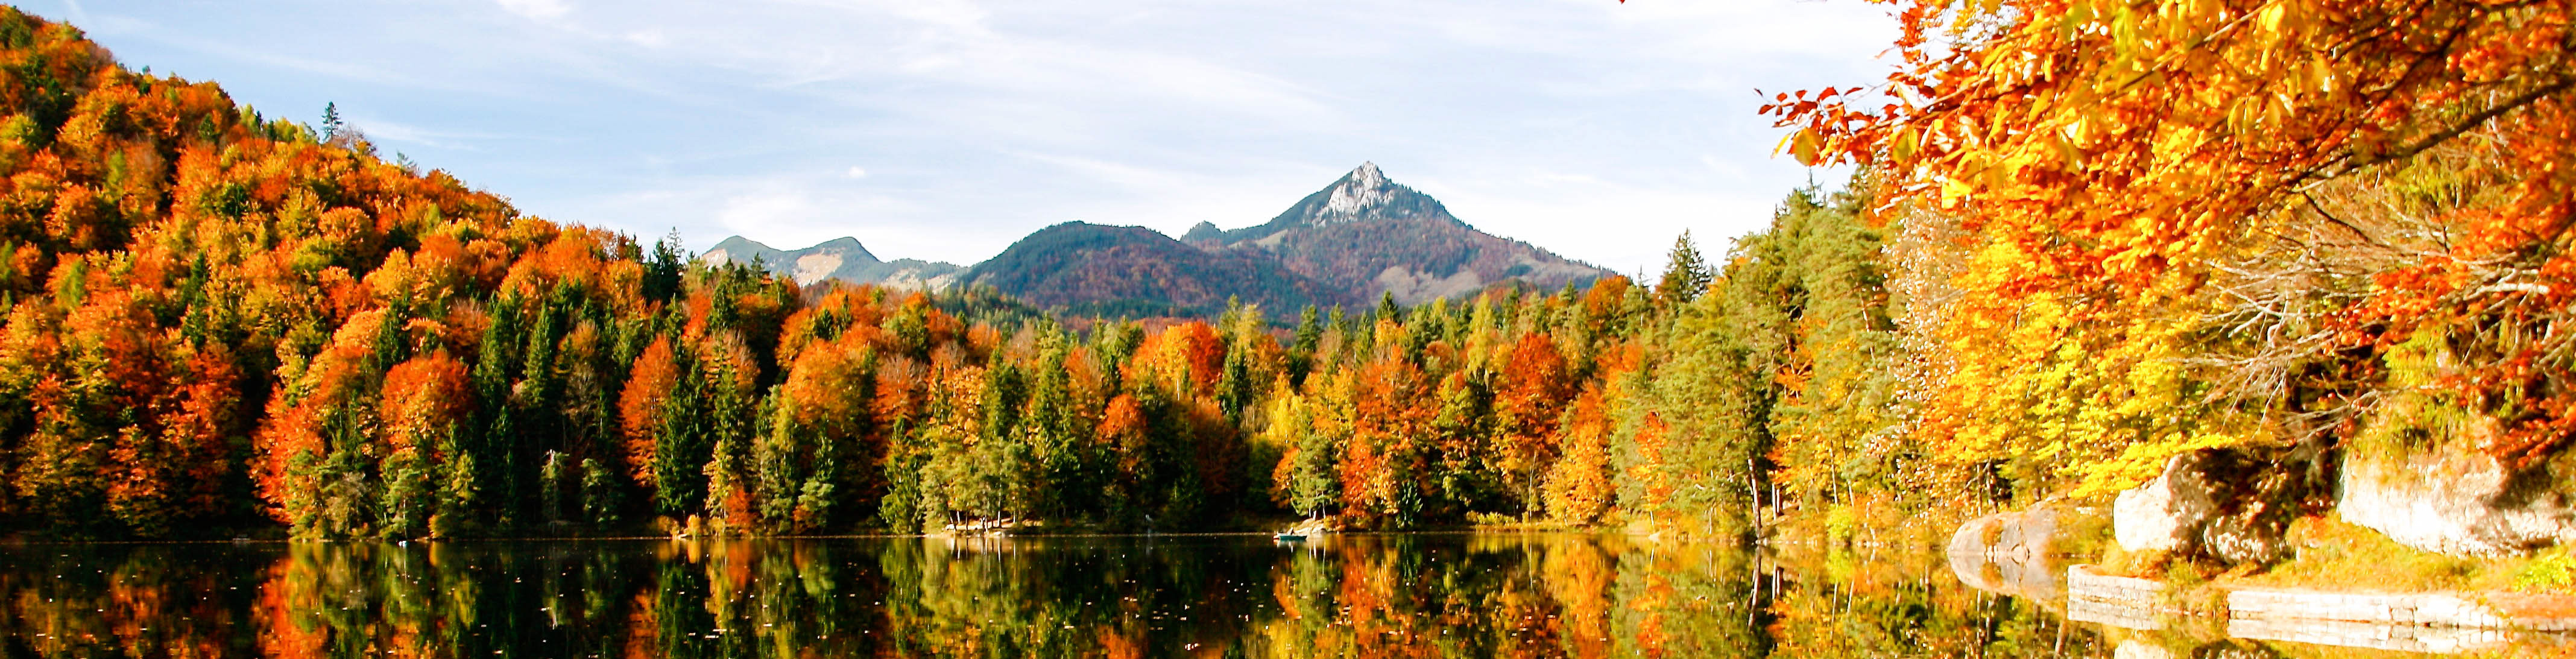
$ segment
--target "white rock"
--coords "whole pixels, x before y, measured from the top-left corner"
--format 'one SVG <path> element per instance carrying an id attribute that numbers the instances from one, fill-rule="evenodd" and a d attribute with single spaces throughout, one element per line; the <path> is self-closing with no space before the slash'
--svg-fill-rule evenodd
<path id="1" fill-rule="evenodd" d="M 2397 459 L 2348 458 L 2343 466 L 2338 513 L 2347 521 L 2379 531 L 2400 544 L 2427 551 L 2454 555 L 2505 556 L 2556 543 L 2576 541 L 2576 510 L 2564 479 L 2548 478 L 2541 474 L 2511 474 L 2495 459 L 2479 451 L 2451 450 Z"/>
<path id="2" fill-rule="evenodd" d="M 2198 475 L 2188 468 L 2190 455 L 2170 459 L 2163 474 L 2144 485 L 2118 494 L 2113 507 L 2114 537 L 2121 547 L 2131 551 L 2185 551 L 2191 548 L 2198 530 L 2212 514 L 2215 507 Z"/>
<path id="3" fill-rule="evenodd" d="M 2131 550 L 2158 550 L 2214 558 L 2229 564 L 2268 562 L 2284 554 L 2288 507 L 2298 505 L 2284 490 L 2293 486 L 2277 470 L 2282 467 L 2227 450 L 2203 450 L 2172 457 L 2161 476 L 2143 486 L 2119 494 L 2114 503 L 2114 535 L 2122 547 Z"/>

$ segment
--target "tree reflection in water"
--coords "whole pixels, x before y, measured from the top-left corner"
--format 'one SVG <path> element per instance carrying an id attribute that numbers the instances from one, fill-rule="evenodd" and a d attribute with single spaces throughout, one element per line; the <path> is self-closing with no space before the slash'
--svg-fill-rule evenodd
<path id="1" fill-rule="evenodd" d="M 1367 657 L 2106 656 L 2098 635 L 2025 602 L 1961 587 L 1932 555 L 1869 559 L 1841 553 L 1761 553 L 1699 545 L 1659 545 L 1625 538 L 1555 534 L 1342 535 L 1291 547 L 1244 536 L 984 539 L 896 538 L 781 540 L 54 546 L 0 547 L 0 656 L 341 657 Z"/>

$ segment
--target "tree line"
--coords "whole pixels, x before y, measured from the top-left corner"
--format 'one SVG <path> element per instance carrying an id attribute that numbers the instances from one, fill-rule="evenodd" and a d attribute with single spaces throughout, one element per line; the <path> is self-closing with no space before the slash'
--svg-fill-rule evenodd
<path id="1" fill-rule="evenodd" d="M 0 440 L 7 443 L 0 506 L 11 528 L 64 537 L 178 537 L 280 524 L 295 538 L 422 538 L 632 530 L 655 518 L 701 518 L 714 533 L 767 534 L 937 530 L 955 522 L 1006 518 L 1119 529 L 1198 529 L 1295 514 L 1388 529 L 1511 519 L 1585 524 L 1650 518 L 1714 533 L 1742 533 L 1752 492 L 1779 463 L 1773 444 L 1839 429 L 1766 423 L 1765 414 L 1836 414 L 1774 375 L 1808 362 L 1801 332 L 1882 348 L 1830 352 L 1813 385 L 1886 391 L 1886 383 L 1833 361 L 1883 351 L 1889 326 L 1858 197 L 1803 191 L 1789 198 L 1775 232 L 1743 242 L 1731 264 L 1712 268 L 1685 237 L 1672 270 L 1650 289 L 1620 277 L 1552 292 L 1509 288 L 1408 308 L 1304 309 L 1300 323 L 1274 327 L 1259 308 L 1235 303 L 1214 319 L 1063 323 L 985 290 L 935 294 L 831 283 L 804 287 L 749 265 L 704 265 L 677 245 L 528 217 L 443 173 L 380 158 L 361 132 L 327 111 L 322 132 L 233 105 L 215 85 L 127 71 L 73 28 L 11 11 L 0 15 L 8 115 L 0 156 L 11 181 L 0 215 Z M 1836 463 L 1779 480 L 1820 493 L 1852 468 Z M 1813 330 L 1794 327 L 1810 304 L 1839 315 Z M 1867 451 L 1817 450 L 1820 460 L 1854 460 Z"/>
<path id="2" fill-rule="evenodd" d="M 2337 455 L 2473 451 L 2517 470 L 2548 469 L 2576 434 L 2570 235 L 2571 9 L 2562 2 L 2197 3 L 2168 9 L 1923 1 L 1900 12 L 1899 69 L 1883 86 L 1777 95 L 1772 108 L 1799 159 L 1859 166 L 1848 185 L 1792 191 L 1766 226 L 1711 258 L 1684 236 L 1655 282 L 1613 278 L 1553 292 L 1503 288 L 1408 308 L 1308 309 L 1286 327 L 1239 303 L 1206 320 L 1060 321 L 985 290 L 929 294 L 833 284 L 803 287 L 751 267 L 698 264 L 677 245 L 528 217 L 443 173 L 381 159 L 354 127 L 314 130 L 236 106 L 214 85 L 129 72 L 67 25 L 0 13 L 0 172 L 0 444 L 0 512 L 9 528 L 78 537 L 155 537 L 274 523 L 297 537 L 449 537 L 637 527 L 647 519 L 700 517 L 727 534 L 935 530 L 960 520 L 1009 518 L 1127 529 L 1193 528 L 1302 514 L 1367 529 L 1547 519 L 1733 538 L 1776 527 L 1844 539 L 1928 530 L 1979 506 L 2065 494 L 2094 499 L 2147 480 L 2169 456 L 2212 447 L 2248 451 L 2288 480 L 2326 480 Z"/>

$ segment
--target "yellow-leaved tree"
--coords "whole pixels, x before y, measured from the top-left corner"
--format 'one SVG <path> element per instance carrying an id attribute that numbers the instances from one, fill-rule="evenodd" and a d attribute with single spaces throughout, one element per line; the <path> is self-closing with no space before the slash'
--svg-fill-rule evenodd
<path id="1" fill-rule="evenodd" d="M 2386 361 L 2391 347 L 2430 333 L 2446 348 L 2446 367 L 2408 390 L 2495 418 L 2505 430 L 2481 448 L 2511 462 L 2551 455 L 2576 435 L 2576 387 L 2567 387 L 2576 338 L 2545 329 L 2568 318 L 2576 287 L 2569 228 L 2576 220 L 2576 118 L 2567 106 L 2576 83 L 2576 3 L 2559 1 L 2392 0 L 2202 0 L 2171 2 L 1889 0 L 1899 11 L 1898 67 L 1881 86 L 1779 94 L 1765 110 L 1796 131 L 1782 145 L 1804 162 L 1868 163 L 1883 176 L 1880 209 L 1956 220 L 1965 261 L 1934 330 L 1943 365 L 1924 387 L 1922 426 L 1958 465 L 2007 460 L 2037 478 L 2073 478 L 2095 493 L 2143 481 L 2165 457 L 2201 446 L 2249 446 L 2313 458 L 2348 438 L 2392 392 Z"/>

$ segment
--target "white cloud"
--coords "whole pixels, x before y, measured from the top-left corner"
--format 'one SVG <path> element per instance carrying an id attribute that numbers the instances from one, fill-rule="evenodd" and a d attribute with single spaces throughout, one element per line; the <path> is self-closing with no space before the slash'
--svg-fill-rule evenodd
<path id="1" fill-rule="evenodd" d="M 1057 166 L 1082 177 L 1114 185 L 1132 191 L 1161 191 L 1184 187 L 1188 184 L 1187 178 L 1179 173 L 1099 159 L 1066 155 L 1026 153 L 1021 155 L 1030 159 Z"/>
<path id="2" fill-rule="evenodd" d="M 1643 189 L 1604 184 L 1540 196 L 1516 189 L 1467 189 L 1438 195 L 1454 214 L 1488 232 L 1523 241 L 1624 274 L 1659 272 L 1672 240 L 1686 229 L 1692 232 L 1704 251 L 1724 254 L 1733 238 L 1764 227 L 1781 195 L 1740 194 L 1709 190 Z"/>
<path id="3" fill-rule="evenodd" d="M 254 4 L 174 3 L 145 10 L 87 6 L 95 34 L 129 63 L 224 83 L 237 100 L 299 118 L 331 102 L 380 110 L 357 121 L 364 130 L 536 214 L 656 236 L 676 225 L 700 248 L 734 232 L 786 247 L 850 234 L 883 256 L 977 262 L 1035 228 L 1074 219 L 1179 231 L 1201 220 L 1232 228 L 1260 223 L 1365 159 L 1384 165 L 1390 178 L 1431 192 L 1476 227 L 1624 271 L 1657 265 L 1672 236 L 1687 227 L 1714 249 L 1769 219 L 1769 206 L 1812 174 L 1769 152 L 1782 133 L 1756 113 L 1753 91 L 1852 85 L 1882 78 L 1886 64 L 1872 59 L 1895 35 L 1882 5 L 1852 0 L 1546 0 L 1500 4 L 1470 0 L 1258 2 L 1254 0 L 750 0 L 721 3 L 627 0 L 608 12 L 570 0 L 495 0 L 504 12 L 455 10 L 454 4 L 279 0 Z"/>
<path id="4" fill-rule="evenodd" d="M 966 0 L 878 0 L 874 2 L 862 3 L 909 19 L 958 30 L 980 30 L 989 14 L 979 6 Z"/>
<path id="5" fill-rule="evenodd" d="M 739 195 L 726 199 L 717 214 L 719 224 L 736 233 L 758 234 L 772 234 L 793 226 L 808 223 L 820 214 L 816 204 L 802 192 L 791 190 L 771 190 Z"/>
<path id="6" fill-rule="evenodd" d="M 541 20 L 557 18 L 567 14 L 571 8 L 564 0 L 494 0 L 505 10 L 528 18 Z"/>
<path id="7" fill-rule="evenodd" d="M 396 142 L 442 148 L 458 147 L 443 136 L 436 135 L 431 131 L 407 124 L 380 119 L 351 116 L 347 121 L 348 125 L 366 135 L 370 140 L 380 143 Z"/>

